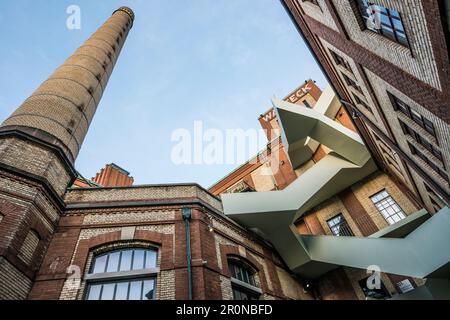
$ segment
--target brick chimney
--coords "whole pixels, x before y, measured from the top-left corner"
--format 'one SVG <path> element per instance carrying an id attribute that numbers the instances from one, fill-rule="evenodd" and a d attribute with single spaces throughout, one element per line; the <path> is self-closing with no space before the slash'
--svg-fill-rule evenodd
<path id="1" fill-rule="evenodd" d="M 125 187 L 132 186 L 134 181 L 133 177 L 130 176 L 130 173 L 117 165 L 113 163 L 105 165 L 105 168 L 101 169 L 99 173 L 97 173 L 95 178 L 91 178 L 94 182 L 105 187 Z"/>

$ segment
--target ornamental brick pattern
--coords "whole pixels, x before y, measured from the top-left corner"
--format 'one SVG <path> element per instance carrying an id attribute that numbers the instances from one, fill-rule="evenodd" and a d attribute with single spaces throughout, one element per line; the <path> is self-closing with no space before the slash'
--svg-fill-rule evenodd
<path id="1" fill-rule="evenodd" d="M 185 230 L 180 209 L 185 205 L 172 202 L 163 193 L 158 205 L 146 204 L 140 207 L 116 208 L 125 199 L 135 188 L 139 194 L 147 194 L 155 188 L 149 185 L 147 192 L 143 186 L 130 188 L 119 188 L 109 199 L 111 208 L 101 208 L 83 207 L 84 203 L 73 204 L 60 221 L 60 228 L 55 234 L 30 294 L 29 299 L 83 299 L 87 286 L 85 278 L 90 267 L 93 255 L 102 250 L 109 250 L 118 247 L 130 247 L 137 243 L 158 247 L 158 264 L 160 271 L 157 276 L 156 287 L 156 299 L 187 299 L 187 280 Z M 207 202 L 201 199 L 195 204 L 188 204 L 193 210 L 191 225 L 192 268 L 194 288 L 194 299 L 232 299 L 232 292 L 227 260 L 230 255 L 250 262 L 257 269 L 256 284 L 263 290 L 262 299 L 301 299 L 302 295 L 294 296 L 289 289 L 283 290 L 277 270 L 285 268 L 276 253 L 259 238 L 228 219 L 222 213 L 206 208 Z M 79 268 L 81 279 L 74 279 L 65 271 L 70 266 Z M 202 194 L 201 187 L 195 186 L 198 190 L 192 190 L 192 187 L 183 189 L 189 194 Z M 125 229 L 134 228 L 131 239 L 123 239 Z M 92 191 L 77 189 L 78 194 Z M 293 282 L 300 286 L 296 280 L 287 275 Z M 179 186 L 173 185 L 178 194 Z M 291 292 L 289 298 L 283 292 Z M 165 201 L 165 205 L 160 204 Z"/>

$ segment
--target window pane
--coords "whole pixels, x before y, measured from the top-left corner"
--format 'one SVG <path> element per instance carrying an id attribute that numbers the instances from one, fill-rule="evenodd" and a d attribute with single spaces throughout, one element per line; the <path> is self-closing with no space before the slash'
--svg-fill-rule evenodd
<path id="1" fill-rule="evenodd" d="M 115 285 L 114 283 L 110 284 L 104 284 L 103 287 L 101 300 L 113 300 L 114 295 L 114 291 Z"/>
<path id="2" fill-rule="evenodd" d="M 401 31 L 405 30 L 403 29 L 403 25 L 401 21 L 396 19 L 392 19 L 393 23 L 393 25 L 395 28 L 396 29 L 400 31 Z"/>
<path id="3" fill-rule="evenodd" d="M 385 190 L 372 197 L 371 198 L 378 210 L 389 224 L 391 225 L 398 222 L 406 217 L 404 213 L 401 208 L 392 197 L 388 194 L 386 190 Z"/>
<path id="4" fill-rule="evenodd" d="M 241 300 L 241 298 L 240 291 L 234 289 L 233 292 L 233 299 L 236 300 Z"/>
<path id="5" fill-rule="evenodd" d="M 89 287 L 89 293 L 87 299 L 88 300 L 99 300 L 100 298 L 100 294 L 102 285 L 93 285 Z"/>
<path id="6" fill-rule="evenodd" d="M 144 261 L 145 251 L 143 250 L 134 250 L 133 268 L 131 269 L 135 270 L 139 270 L 144 269 Z"/>
<path id="7" fill-rule="evenodd" d="M 120 268 L 120 271 L 127 271 L 131 270 L 132 251 L 133 250 L 128 250 L 122 252 Z"/>
<path id="8" fill-rule="evenodd" d="M 109 257 L 107 268 L 107 272 L 117 272 L 118 270 L 119 260 L 120 252 L 114 252 L 110 254 Z"/>
<path id="9" fill-rule="evenodd" d="M 141 300 L 142 282 L 143 281 L 134 281 L 130 283 L 129 301 L 130 300 Z"/>
<path id="10" fill-rule="evenodd" d="M 144 282 L 143 295 L 142 300 L 152 300 L 154 296 L 154 280 L 147 280 L 145 281 Z"/>
<path id="11" fill-rule="evenodd" d="M 127 298 L 129 282 L 120 282 L 122 283 L 117 283 L 116 291 L 115 300 L 127 300 Z"/>
<path id="12" fill-rule="evenodd" d="M 146 253 L 146 263 L 145 268 L 155 268 L 157 263 L 157 255 L 156 251 L 150 250 L 149 249 Z"/>
<path id="13" fill-rule="evenodd" d="M 94 261 L 94 267 L 92 273 L 104 273 L 107 259 L 107 255 L 97 257 Z"/>

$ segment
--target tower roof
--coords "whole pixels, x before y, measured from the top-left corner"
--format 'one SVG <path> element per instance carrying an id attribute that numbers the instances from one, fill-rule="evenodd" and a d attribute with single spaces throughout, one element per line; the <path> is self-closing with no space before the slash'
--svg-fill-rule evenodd
<path id="1" fill-rule="evenodd" d="M 121 7 L 113 12 L 114 15 L 115 12 L 122 11 L 128 14 L 132 20 L 133 22 L 135 18 L 135 15 L 132 9 L 128 7 L 124 6 Z"/>

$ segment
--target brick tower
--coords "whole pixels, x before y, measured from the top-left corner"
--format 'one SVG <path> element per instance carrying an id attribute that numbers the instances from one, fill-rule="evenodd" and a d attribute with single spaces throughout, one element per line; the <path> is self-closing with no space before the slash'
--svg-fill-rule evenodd
<path id="1" fill-rule="evenodd" d="M 121 7 L 38 88 L 0 127 L 0 283 L 7 285 L 0 286 L 0 299 L 22 299 L 26 298 L 34 280 L 36 270 L 40 267 L 41 262 L 64 208 L 63 196 L 68 186 L 72 184 L 76 176 L 73 166 L 108 81 L 134 20 L 134 13 L 128 7 Z"/>

